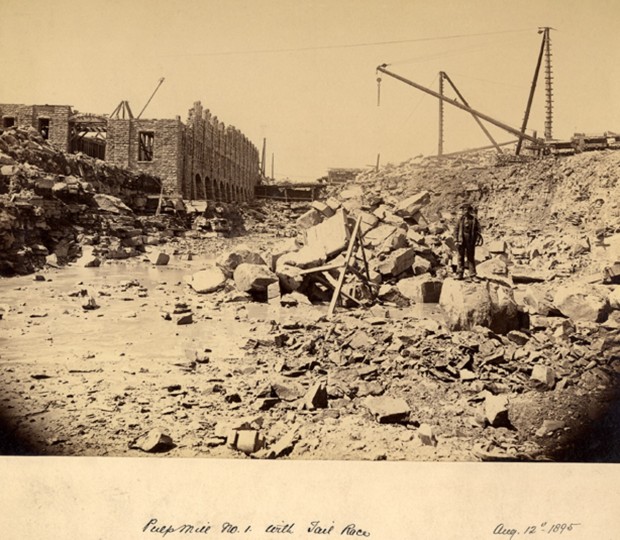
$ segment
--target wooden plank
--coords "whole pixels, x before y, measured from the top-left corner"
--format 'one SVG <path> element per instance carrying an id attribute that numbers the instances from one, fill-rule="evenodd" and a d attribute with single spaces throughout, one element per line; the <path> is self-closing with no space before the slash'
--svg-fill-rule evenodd
<path id="1" fill-rule="evenodd" d="M 349 263 L 358 240 L 358 233 L 362 218 L 360 215 L 356 221 L 354 228 L 345 257 L 344 268 L 341 270 L 339 279 L 335 290 L 331 300 L 328 312 L 328 317 L 332 316 L 341 293 Z"/>
<path id="2" fill-rule="evenodd" d="M 305 275 L 318 272 L 323 272 L 338 269 L 344 267 L 344 263 L 334 263 L 325 265 L 318 267 L 301 270 L 298 275 Z"/>

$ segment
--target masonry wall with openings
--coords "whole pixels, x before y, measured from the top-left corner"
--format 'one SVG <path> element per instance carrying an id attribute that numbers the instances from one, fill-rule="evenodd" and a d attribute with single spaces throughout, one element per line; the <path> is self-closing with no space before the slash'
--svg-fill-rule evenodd
<path id="1" fill-rule="evenodd" d="M 59 150 L 68 151 L 69 147 L 69 120 L 72 113 L 71 107 L 67 105 L 33 105 L 11 104 L 0 104 L 0 127 L 5 128 L 13 126 L 31 126 L 37 130 L 40 134 Z"/>
<path id="2" fill-rule="evenodd" d="M 165 192 L 181 194 L 184 198 L 229 202 L 247 201 L 254 198 L 254 190 L 259 178 L 259 151 L 235 126 L 227 126 L 208 110 L 204 110 L 200 102 L 196 102 L 189 111 L 187 123 L 183 124 L 178 116 L 175 120 L 114 119 L 108 120 L 106 161 L 159 176 L 164 182 Z"/>
<path id="3" fill-rule="evenodd" d="M 184 126 L 178 116 L 175 120 L 166 119 L 160 120 L 124 119 L 109 119 L 107 127 L 106 161 L 114 165 L 144 172 L 162 179 L 165 193 L 180 193 L 184 195 L 182 188 L 182 177 Z"/>

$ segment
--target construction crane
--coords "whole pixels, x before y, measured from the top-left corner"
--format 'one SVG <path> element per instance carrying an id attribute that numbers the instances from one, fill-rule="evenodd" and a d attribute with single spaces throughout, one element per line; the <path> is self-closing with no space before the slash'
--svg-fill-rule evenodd
<path id="1" fill-rule="evenodd" d="M 467 112 L 472 115 L 477 119 L 484 120 L 495 126 L 516 136 L 516 137 L 525 139 L 533 143 L 535 148 L 539 148 L 543 146 L 543 141 L 522 131 L 481 112 L 465 104 L 460 103 L 453 99 L 448 98 L 444 95 L 433 90 L 425 87 L 387 69 L 387 63 L 376 67 L 377 72 L 382 73 L 413 87 L 433 96 L 442 101 Z"/>

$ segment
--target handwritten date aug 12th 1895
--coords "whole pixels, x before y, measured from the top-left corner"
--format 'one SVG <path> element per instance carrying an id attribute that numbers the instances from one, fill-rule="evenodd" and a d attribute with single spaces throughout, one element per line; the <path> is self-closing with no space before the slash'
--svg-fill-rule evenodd
<path id="1" fill-rule="evenodd" d="M 142 532 L 154 534 L 162 536 L 193 533 L 200 534 L 218 533 L 222 535 L 250 534 L 256 532 L 265 533 L 276 536 L 285 536 L 301 532 L 322 536 L 331 535 L 345 537 L 367 538 L 371 536 L 370 532 L 352 523 L 336 526 L 334 522 L 324 524 L 320 521 L 312 521 L 302 527 L 293 522 L 287 523 L 272 523 L 256 528 L 252 525 L 243 525 L 226 522 L 217 525 L 205 524 L 184 524 L 176 525 L 160 523 L 156 518 L 152 518 L 142 527 Z"/>
<path id="2" fill-rule="evenodd" d="M 548 535 L 565 533 L 567 535 L 581 525 L 580 523 L 550 523 L 544 522 L 536 525 L 529 525 L 522 529 L 506 525 L 501 523 L 496 526 L 493 531 L 493 535 L 497 535 L 501 538 L 513 540 L 514 537 L 518 535 L 524 535 L 527 537 L 531 535 L 543 534 Z"/>

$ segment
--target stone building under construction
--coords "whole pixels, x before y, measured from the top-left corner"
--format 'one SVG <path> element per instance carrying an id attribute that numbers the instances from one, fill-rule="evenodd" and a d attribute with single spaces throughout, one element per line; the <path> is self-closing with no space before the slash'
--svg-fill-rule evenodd
<path id="1" fill-rule="evenodd" d="M 136 119 L 132 114 L 105 116 L 76 113 L 69 105 L 28 105 L 0 104 L 0 128 L 9 128 L 14 125 L 32 126 L 55 147 L 66 152 L 82 152 L 115 165 L 157 176 L 162 180 L 164 193 L 180 195 L 185 199 L 230 202 L 254 200 L 256 186 L 260 177 L 259 152 L 243 133 L 233 126 L 226 125 L 196 102 L 189 111 L 187 123 L 183 123 L 178 115 L 175 119 Z"/>

